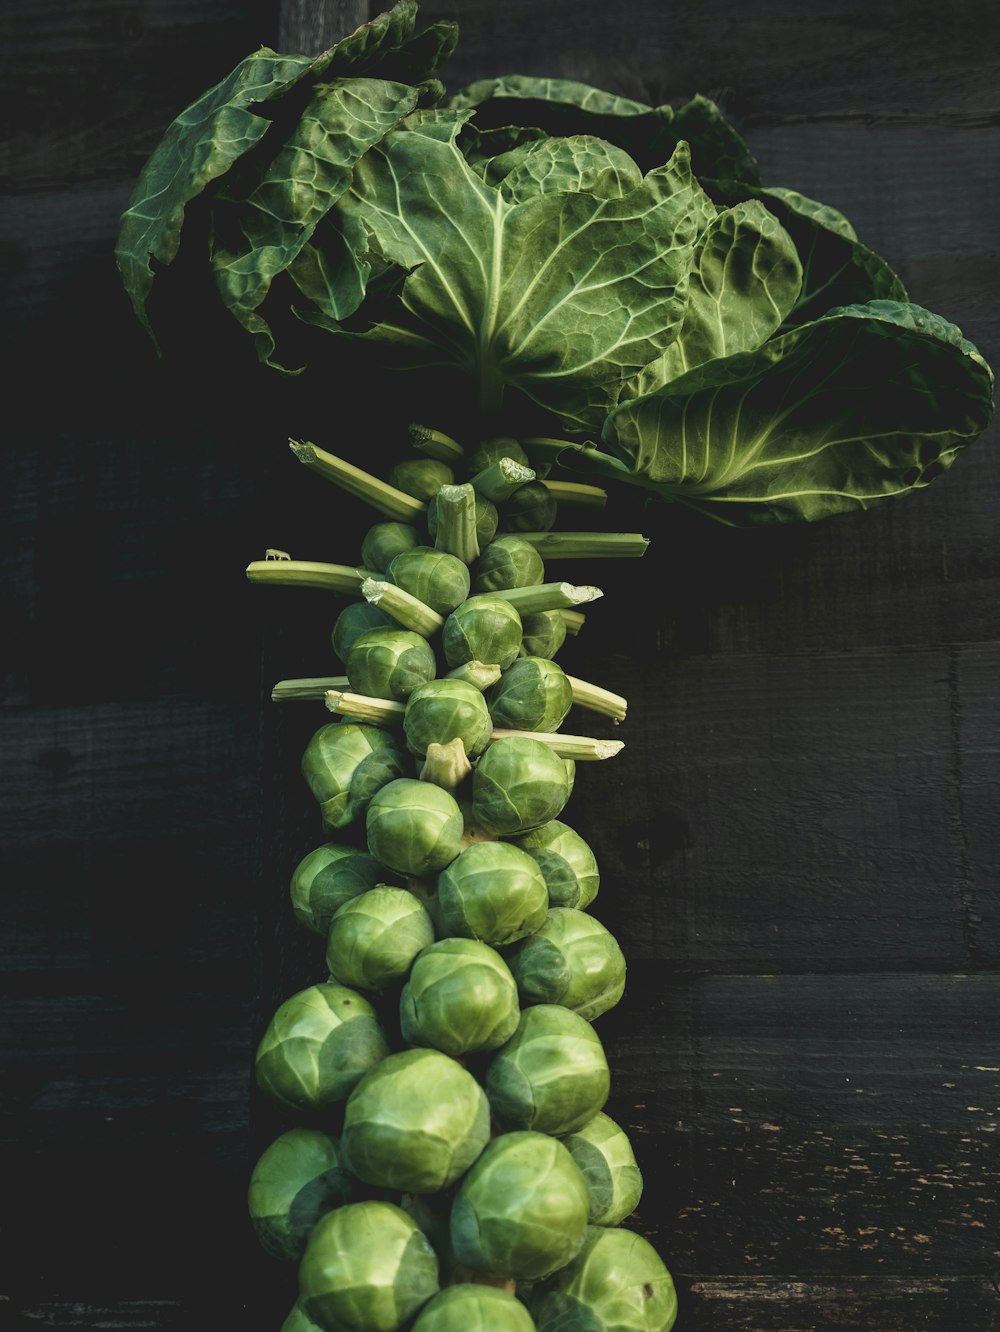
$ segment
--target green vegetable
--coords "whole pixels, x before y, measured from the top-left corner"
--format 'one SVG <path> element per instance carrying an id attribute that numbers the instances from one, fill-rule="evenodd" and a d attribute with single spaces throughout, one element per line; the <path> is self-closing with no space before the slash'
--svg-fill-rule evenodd
<path id="1" fill-rule="evenodd" d="M 500 681 L 488 691 L 486 698 L 495 727 L 554 733 L 561 725 L 573 703 L 572 687 L 563 670 L 551 660 L 541 657 L 525 656 L 515 661 L 504 673 Z"/>
<path id="2" fill-rule="evenodd" d="M 305 928 L 326 937 L 334 913 L 345 903 L 374 887 L 383 878 L 379 865 L 371 856 L 352 848 L 326 843 L 304 857 L 294 871 L 291 882 L 291 901 L 296 921 Z"/>
<path id="3" fill-rule="evenodd" d="M 487 499 L 477 495 L 475 499 L 475 520 L 478 543 L 481 549 L 485 549 L 493 539 L 499 523 L 498 511 L 495 505 Z M 438 532 L 438 498 L 437 494 L 429 503 L 427 513 L 427 521 L 429 534 L 432 539 L 436 539 Z"/>
<path id="4" fill-rule="evenodd" d="M 495 1118 L 506 1128 L 531 1130 L 559 1135 L 570 1133 L 586 1124 L 604 1105 L 610 1089 L 609 1070 L 601 1043 L 588 1022 L 565 1008 L 550 1003 L 524 1009 L 515 1035 L 496 1053 L 488 1069 L 485 1086 Z"/>
<path id="5" fill-rule="evenodd" d="M 507 436 L 502 436 L 482 441 L 467 459 L 467 471 L 469 476 L 476 476 L 505 457 L 524 466 L 530 466 L 529 459 L 522 445 L 514 438 Z"/>
<path id="6" fill-rule="evenodd" d="M 373 630 L 361 634 L 355 641 L 346 661 L 348 678 L 353 692 L 377 698 L 403 701 L 420 685 L 434 678 L 437 669 L 433 651 L 424 637 L 417 633 L 397 627 Z"/>
<path id="7" fill-rule="evenodd" d="M 389 1046 L 372 1007 L 360 994 L 334 983 L 316 984 L 292 996 L 279 1007 L 263 1035 L 256 1054 L 256 1079 L 261 1090 L 284 1106 L 297 1111 L 314 1111 L 346 1099 L 363 1076 L 389 1054 Z"/>
<path id="8" fill-rule="evenodd" d="M 353 602 L 341 612 L 336 621 L 331 636 L 332 646 L 337 656 L 345 665 L 351 648 L 360 636 L 371 629 L 382 628 L 396 628 L 396 622 L 385 612 L 367 602 Z"/>
<path id="9" fill-rule="evenodd" d="M 423 1309 L 413 1326 L 413 1332 L 535 1332 L 535 1326 L 525 1306 L 513 1295 L 501 1289 L 479 1284 L 458 1284 L 440 1291 Z"/>
<path id="10" fill-rule="evenodd" d="M 518 839 L 517 844 L 536 860 L 546 881 L 551 906 L 584 909 L 593 901 L 599 891 L 600 879 L 597 863 L 590 848 L 580 835 L 563 822 L 552 821 Z"/>
<path id="11" fill-rule="evenodd" d="M 281 1327 L 280 1332 L 323 1332 L 322 1328 L 307 1314 L 300 1304 L 296 1303 Z"/>
<path id="12" fill-rule="evenodd" d="M 412 595 L 441 615 L 447 615 L 468 596 L 470 585 L 469 567 L 460 559 L 444 551 L 425 546 L 417 546 L 396 556 L 389 565 L 386 578 Z"/>
<path id="13" fill-rule="evenodd" d="M 516 847 L 502 842 L 484 841 L 468 845 L 438 878 L 437 907 L 446 934 L 476 939 L 497 946 L 508 945 L 540 928 L 545 920 L 548 898 L 544 878 L 532 858 Z"/>
<path id="14" fill-rule="evenodd" d="M 504 599 L 488 595 L 476 595 L 462 602 L 446 619 L 443 631 L 443 649 L 448 665 L 454 668 L 471 661 L 495 664 L 506 670 L 517 657 L 522 645 L 522 622 L 517 610 Z"/>
<path id="15" fill-rule="evenodd" d="M 569 1328 L 586 1328 L 588 1332 L 669 1332 L 676 1320 L 677 1300 L 671 1275 L 647 1239 L 623 1229 L 590 1228 L 577 1257 L 533 1291 L 531 1309 L 539 1332 L 562 1332 Z"/>
<path id="16" fill-rule="evenodd" d="M 390 783 L 380 790 L 369 806 L 366 826 L 369 851 L 380 862 L 399 873 L 420 877 L 442 870 L 459 854 L 464 827 L 462 813 L 455 799 L 445 790 L 432 784 L 404 778 Z"/>
<path id="17" fill-rule="evenodd" d="M 551 530 L 556 518 L 557 503 L 550 490 L 539 481 L 532 481 L 518 488 L 500 507 L 500 522 L 507 532 L 541 532 Z"/>
<path id="18" fill-rule="evenodd" d="M 480 1085 L 458 1062 L 433 1049 L 414 1049 L 387 1057 L 356 1086 L 345 1107 L 342 1148 L 351 1171 L 369 1184 L 412 1193 L 431 1193 L 453 1184 L 480 1155 L 490 1136 L 489 1103 Z"/>
<path id="19" fill-rule="evenodd" d="M 559 1004 L 591 1022 L 616 1004 L 624 993 L 626 962 L 618 942 L 602 924 L 584 912 L 570 908 L 558 907 L 549 911 L 539 929 L 522 943 L 510 963 L 523 1003 Z"/>
<path id="20" fill-rule="evenodd" d="M 417 958 L 400 996 L 400 1015 L 403 1038 L 412 1046 L 431 1046 L 455 1058 L 478 1051 L 491 1050 L 505 1043 L 516 1029 L 520 1015 L 516 983 L 504 961 L 495 950 L 477 940 L 453 937 L 443 939 L 426 947 Z"/>
<path id="21" fill-rule="evenodd" d="M 304 1311 L 325 1332 L 397 1332 L 438 1289 L 438 1263 L 434 1251 L 414 1221 L 403 1210 L 388 1202 L 366 1201 L 342 1207 L 324 1217 L 314 1230 L 299 1270 L 299 1300 Z"/>
<path id="22" fill-rule="evenodd" d="M 493 723 L 482 693 L 471 684 L 460 680 L 444 678 L 431 681 L 415 690 L 408 698 L 404 720 L 404 730 L 408 746 L 414 754 L 424 756 L 430 744 L 447 744 L 454 739 L 460 739 L 467 755 L 471 758 L 481 753 L 491 738 Z"/>
<path id="23" fill-rule="evenodd" d="M 491 743 L 474 770 L 472 814 L 476 825 L 497 836 L 518 836 L 539 827 L 558 816 L 570 795 L 571 777 L 565 762 L 539 741 L 525 737 L 508 737 Z"/>
<path id="24" fill-rule="evenodd" d="M 266 1250 L 278 1259 L 296 1260 L 302 1257 L 311 1232 L 322 1215 L 357 1198 L 360 1182 L 344 1168 L 337 1139 L 317 1129 L 294 1128 L 280 1135 L 264 1152 L 253 1169 L 249 1186 L 248 1199 L 249 1212 L 257 1237 Z"/>
<path id="25" fill-rule="evenodd" d="M 373 525 L 364 538 L 361 551 L 361 561 L 364 568 L 378 572 L 384 573 L 395 556 L 420 545 L 420 534 L 415 527 L 399 522 L 388 521 Z M 380 624 L 393 624 L 390 617 L 365 603 L 366 607 L 378 615 Z"/>
<path id="26" fill-rule="evenodd" d="M 593 1119 L 563 1141 L 584 1176 L 590 1197 L 589 1222 L 594 1225 L 613 1226 L 620 1224 L 637 1206 L 642 1193 L 642 1180 L 628 1136 L 609 1116 L 599 1112 Z"/>
<path id="27" fill-rule="evenodd" d="M 486 548 L 476 566 L 474 584 L 477 592 L 486 593 L 504 589 L 534 586 L 544 582 L 544 565 L 534 546 L 518 537 L 509 536 L 497 538 Z"/>
<path id="28" fill-rule="evenodd" d="M 368 990 L 380 991 L 405 976 L 418 953 L 433 942 L 434 932 L 431 920 L 425 908 L 413 894 L 403 889 L 380 885 L 344 904 L 332 919 L 327 942 L 326 961 L 333 978 L 346 985 Z"/>
<path id="29" fill-rule="evenodd" d="M 526 656 L 552 659 L 563 645 L 567 634 L 566 620 L 559 611 L 544 611 L 524 616 L 522 621 L 523 629 L 523 651 Z"/>
<path id="30" fill-rule="evenodd" d="M 399 777 L 406 769 L 406 753 L 393 737 L 380 728 L 343 722 L 334 722 L 321 727 L 310 739 L 302 758 L 302 772 L 312 793 L 320 803 L 324 826 L 330 829 L 344 828 L 364 815 L 374 794 L 385 785 Z"/>
<path id="31" fill-rule="evenodd" d="M 395 464 L 389 474 L 390 484 L 421 501 L 429 501 L 443 485 L 451 485 L 455 479 L 453 469 L 444 462 L 425 457 L 405 461 Z"/>

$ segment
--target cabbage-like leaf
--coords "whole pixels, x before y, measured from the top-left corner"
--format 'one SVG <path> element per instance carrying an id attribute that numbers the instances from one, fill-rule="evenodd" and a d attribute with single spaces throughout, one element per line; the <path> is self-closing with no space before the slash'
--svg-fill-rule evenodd
<path id="1" fill-rule="evenodd" d="M 643 369 L 626 388 L 637 396 L 647 394 L 709 360 L 726 357 L 758 348 L 778 329 L 794 305 L 801 284 L 802 272 L 796 250 L 787 232 L 762 205 L 753 200 L 720 213 L 700 238 L 691 272 L 685 316 L 679 335 L 653 363 Z"/>
<path id="2" fill-rule="evenodd" d="M 891 302 L 875 302 L 829 312 L 826 317 L 773 338 L 756 351 L 705 363 L 651 395 L 624 403 L 608 418 L 603 436 L 614 453 L 641 482 L 664 497 L 682 501 L 732 523 L 754 524 L 814 518 L 865 507 L 924 485 L 951 465 L 960 450 L 985 428 L 992 416 L 992 373 L 983 358 L 952 324 L 917 306 Z"/>
<path id="3" fill-rule="evenodd" d="M 641 185 L 642 176 L 637 165 L 625 152 L 604 140 L 585 134 L 566 138 L 546 139 L 526 144 L 499 155 L 486 164 L 483 177 L 488 184 L 499 186 L 502 196 L 510 202 L 522 202 L 545 193 L 582 191 L 603 198 L 619 198 Z"/>
<path id="4" fill-rule="evenodd" d="M 514 204 L 474 173 L 456 146 L 414 131 L 393 132 L 358 163 L 352 188 L 338 208 L 362 221 L 384 256 L 410 272 L 403 287 L 400 318 L 370 330 L 373 338 L 409 344 L 421 364 L 455 366 L 474 377 L 484 406 L 495 408 L 507 384 L 573 418 L 592 422 L 597 403 L 606 403 L 625 377 L 656 357 L 676 334 L 683 316 L 692 244 L 717 211 L 692 175 L 686 147 L 681 145 L 667 165 L 652 172 L 624 197 L 607 199 L 580 192 L 545 194 Z"/>

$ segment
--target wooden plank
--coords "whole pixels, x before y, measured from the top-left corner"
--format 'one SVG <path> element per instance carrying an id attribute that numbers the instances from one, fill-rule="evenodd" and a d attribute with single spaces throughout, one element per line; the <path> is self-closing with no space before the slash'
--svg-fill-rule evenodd
<path id="1" fill-rule="evenodd" d="M 316 55 L 349 34 L 368 20 L 371 7 L 367 0 L 280 0 L 279 49 L 286 52 L 302 52 Z M 377 7 L 375 13 L 383 11 Z"/>

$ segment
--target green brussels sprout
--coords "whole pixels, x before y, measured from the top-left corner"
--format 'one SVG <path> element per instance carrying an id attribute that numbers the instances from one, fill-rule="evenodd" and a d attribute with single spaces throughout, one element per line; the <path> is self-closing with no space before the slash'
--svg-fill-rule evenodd
<path id="1" fill-rule="evenodd" d="M 477 540 L 481 550 L 486 548 L 494 538 L 499 523 L 498 508 L 489 500 L 477 495 L 475 501 L 475 516 Z M 428 533 L 432 541 L 436 538 L 438 525 L 437 495 L 428 503 L 427 518 Z"/>
<path id="2" fill-rule="evenodd" d="M 475 824 L 496 836 L 516 836 L 540 827 L 559 815 L 568 798 L 570 785 L 564 761 L 542 742 L 526 737 L 503 737 L 491 744 L 477 763 L 473 775 L 473 798 L 472 811 Z"/>
<path id="3" fill-rule="evenodd" d="M 452 468 L 442 461 L 426 457 L 403 460 L 393 466 L 388 478 L 391 485 L 418 500 L 429 501 L 443 485 L 453 484 L 455 478 Z"/>
<path id="4" fill-rule="evenodd" d="M 373 857 L 364 852 L 332 843 L 325 843 L 304 857 L 294 871 L 291 882 L 291 900 L 295 920 L 305 928 L 326 937 L 334 913 L 345 903 L 374 887 L 383 878 L 381 868 Z"/>
<path id="5" fill-rule="evenodd" d="M 511 532 L 540 532 L 550 530 L 555 522 L 557 503 L 550 490 L 541 481 L 533 480 L 518 488 L 500 507 L 500 517 L 505 529 Z"/>
<path id="6" fill-rule="evenodd" d="M 557 1135 L 568 1134 L 585 1125 L 603 1106 L 610 1091 L 610 1074 L 602 1044 L 588 1021 L 558 1005 L 542 1004 L 524 1010 L 514 1036 L 495 1055 L 486 1074 L 486 1089 L 495 1117 L 507 1129 L 529 1129 Z"/>
<path id="7" fill-rule="evenodd" d="M 403 775 L 409 769 L 410 759 L 399 741 L 386 731 L 374 726 L 339 721 L 326 724 L 314 733 L 302 755 L 302 772 L 313 795 L 320 802 L 324 826 L 331 830 L 345 827 L 364 815 L 371 799 L 379 789 Z"/>
<path id="8" fill-rule="evenodd" d="M 412 1046 L 429 1046 L 455 1058 L 474 1052 L 496 1049 L 507 1041 L 516 1029 L 520 1015 L 516 984 L 506 964 L 496 951 L 478 940 L 448 937 L 428 946 L 417 958 L 400 996 L 401 1029 L 404 1040 Z"/>
<path id="9" fill-rule="evenodd" d="M 322 1328 L 308 1316 L 300 1304 L 296 1303 L 281 1326 L 280 1332 L 323 1332 Z"/>
<path id="10" fill-rule="evenodd" d="M 485 593 L 525 586 L 533 586 L 544 582 L 545 573 L 542 558 L 532 544 L 517 537 L 507 536 L 496 539 L 485 549 L 476 565 L 474 584 L 476 591 Z"/>
<path id="11" fill-rule="evenodd" d="M 402 874 L 420 878 L 431 875 L 445 868 L 459 853 L 464 832 L 463 816 L 456 800 L 444 789 L 428 782 L 402 778 L 383 787 L 369 804 L 367 819 L 367 840 L 370 853 L 384 865 Z"/>
<path id="12" fill-rule="evenodd" d="M 415 688 L 435 677 L 437 669 L 434 653 L 426 639 L 413 631 L 402 629 L 398 625 L 394 628 L 375 629 L 362 634 L 355 640 L 347 659 L 347 674 L 352 692 L 372 697 L 403 702 Z"/>
<path id="13" fill-rule="evenodd" d="M 568 784 L 567 797 L 567 801 L 572 793 L 575 785 L 576 768 L 576 764 L 575 760 L 567 758 L 564 762 L 566 778 Z"/>
<path id="14" fill-rule="evenodd" d="M 531 1309 L 539 1332 L 564 1332 L 570 1328 L 598 1332 L 670 1332 L 676 1320 L 677 1300 L 671 1275 L 650 1243 L 632 1231 L 594 1227 L 587 1230 L 583 1246 L 572 1261 L 533 1291 Z"/>
<path id="15" fill-rule="evenodd" d="M 359 988 L 379 991 L 405 976 L 418 953 L 434 941 L 434 931 L 430 916 L 419 900 L 405 889 L 380 885 L 341 906 L 332 920 L 327 943 L 326 962 L 332 976 L 342 984 Z"/>
<path id="16" fill-rule="evenodd" d="M 322 1332 L 398 1332 L 439 1288 L 437 1258 L 430 1244 L 412 1218 L 395 1205 L 377 1200 L 349 1204 L 323 1217 L 314 1230 L 299 1269 L 299 1301 L 307 1316 L 317 1323 Z"/>
<path id="17" fill-rule="evenodd" d="M 367 532 L 362 544 L 361 557 L 362 566 L 369 571 L 384 572 L 396 555 L 420 545 L 420 534 L 416 528 L 410 525 L 393 521 L 385 521 L 373 525 Z M 391 617 L 385 616 L 391 621 Z"/>
<path id="18" fill-rule="evenodd" d="M 558 611 L 544 611 L 526 615 L 522 618 L 523 632 L 522 648 L 524 655 L 550 659 L 554 658 L 564 643 L 567 633 L 566 621 Z"/>
<path id="19" fill-rule="evenodd" d="M 510 844 L 496 841 L 479 841 L 468 845 L 438 878 L 436 906 L 445 934 L 479 940 L 492 945 L 510 944 L 534 932 L 545 920 L 548 902 L 544 878 L 537 865 L 527 853 Z"/>
<path id="20" fill-rule="evenodd" d="M 517 844 L 536 860 L 545 878 L 551 907 L 571 907 L 582 911 L 596 898 L 600 884 L 599 868 L 590 847 L 576 831 L 558 820 L 553 820 L 518 839 Z"/>
<path id="21" fill-rule="evenodd" d="M 470 477 L 475 476 L 503 458 L 509 458 L 524 466 L 530 466 L 527 454 L 519 442 L 511 437 L 502 436 L 483 441 L 479 444 L 467 460 L 467 470 Z"/>
<path id="22" fill-rule="evenodd" d="M 493 723 L 497 727 L 554 733 L 562 723 L 573 704 L 572 686 L 560 666 L 547 658 L 526 656 L 514 662 L 503 674 L 500 681 L 488 691 L 486 698 Z"/>
<path id="23" fill-rule="evenodd" d="M 367 1184 L 412 1193 L 433 1193 L 454 1183 L 480 1155 L 490 1136 L 490 1115 L 487 1097 L 473 1076 L 456 1061 L 435 1050 L 420 1048 L 389 1056 L 355 1087 L 345 1107 L 342 1147 L 348 1167 Z"/>
<path id="24" fill-rule="evenodd" d="M 490 1143 L 460 1185 L 452 1208 L 451 1229 L 452 1244 L 457 1261 L 479 1272 L 526 1281 L 543 1277 L 566 1265 L 579 1249 L 585 1233 L 589 1199 L 585 1182 L 567 1149 L 557 1140 L 539 1132 L 514 1132 L 501 1135 Z"/>
<path id="25" fill-rule="evenodd" d="M 467 1283 L 448 1287 L 440 1291 L 423 1309 L 413 1326 L 412 1332 L 535 1332 L 535 1325 L 525 1306 L 512 1294 L 504 1290 L 480 1284 Z"/>
<path id="26" fill-rule="evenodd" d="M 312 1230 L 322 1215 L 358 1198 L 359 1182 L 343 1165 L 337 1139 L 317 1129 L 296 1127 L 282 1134 L 262 1154 L 252 1172 L 248 1193 L 248 1207 L 255 1233 L 265 1249 L 278 1259 L 297 1260 L 301 1258 Z"/>
<path id="27" fill-rule="evenodd" d="M 619 1002 L 625 987 L 626 961 L 619 944 L 602 924 L 584 912 L 570 908 L 556 908 L 549 911 L 543 923 L 531 938 L 524 940 L 510 963 L 524 1004 L 559 1004 L 591 1022 Z"/>
<path id="28" fill-rule="evenodd" d="M 470 574 L 468 566 L 456 556 L 429 546 L 417 546 L 396 556 L 390 564 L 385 578 L 409 593 L 441 615 L 447 615 L 470 594 Z"/>
<path id="29" fill-rule="evenodd" d="M 256 1080 L 262 1091 L 286 1107 L 299 1111 L 311 1111 L 345 1100 L 363 1076 L 389 1054 L 389 1047 L 373 1008 L 359 993 L 332 983 L 320 983 L 297 993 L 280 1005 L 261 1039 L 256 1056 Z"/>
<path id="30" fill-rule="evenodd" d="M 497 665 L 503 670 L 510 666 L 517 657 L 522 645 L 522 631 L 521 618 L 515 607 L 502 598 L 486 595 L 476 595 L 461 603 L 446 619 L 442 639 L 444 654 L 449 667 L 456 668 L 471 661 Z"/>
<path id="31" fill-rule="evenodd" d="M 359 636 L 373 629 L 398 627 L 397 623 L 389 614 L 378 607 L 366 601 L 350 603 L 338 616 L 331 634 L 331 640 L 334 652 L 341 661 L 346 664 L 350 650 Z"/>
<path id="32" fill-rule="evenodd" d="M 409 750 L 423 757 L 431 743 L 445 744 L 459 738 L 468 757 L 475 757 L 484 750 L 492 735 L 493 722 L 482 693 L 471 684 L 455 679 L 442 678 L 430 681 L 414 690 L 408 699 L 404 716 L 404 730 Z"/>
<path id="33" fill-rule="evenodd" d="M 590 1197 L 589 1221 L 592 1225 L 616 1226 L 636 1208 L 642 1195 L 643 1182 L 628 1136 L 616 1122 L 603 1113 L 598 1113 L 593 1119 L 563 1141 L 584 1176 Z"/>

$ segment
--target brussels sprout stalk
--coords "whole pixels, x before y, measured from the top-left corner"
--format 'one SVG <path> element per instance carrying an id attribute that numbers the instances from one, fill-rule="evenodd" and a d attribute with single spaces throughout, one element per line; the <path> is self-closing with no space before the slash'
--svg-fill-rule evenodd
<path id="1" fill-rule="evenodd" d="M 649 539 L 639 533 L 569 532 L 518 532 L 520 539 L 530 542 L 544 560 L 569 558 L 578 559 L 601 558 L 641 558 L 648 548 Z"/>
<path id="2" fill-rule="evenodd" d="M 581 612 L 563 608 L 558 612 L 565 622 L 567 634 L 576 636 L 584 626 L 586 621 L 585 615 Z"/>
<path id="3" fill-rule="evenodd" d="M 368 576 L 361 584 L 360 591 L 367 601 L 389 614 L 402 625 L 426 638 L 430 637 L 441 629 L 445 619 L 429 606 L 396 585 Z"/>
<path id="4" fill-rule="evenodd" d="M 622 696 L 574 677 L 567 675 L 572 691 L 573 702 L 584 708 L 612 718 L 616 724 L 624 720 L 627 713 L 627 700 Z"/>
<path id="5" fill-rule="evenodd" d="M 431 782 L 453 792 L 472 772 L 472 766 L 467 755 L 461 737 L 456 737 L 445 744 L 432 742 L 428 747 L 426 756 L 419 775 L 421 781 Z"/>
<path id="6" fill-rule="evenodd" d="M 401 727 L 405 708 L 403 704 L 388 700 L 353 693 L 336 689 L 329 689 L 324 692 L 327 710 L 348 717 L 356 721 L 383 727 Z"/>
<path id="7" fill-rule="evenodd" d="M 601 509 L 605 507 L 608 497 L 607 491 L 601 487 L 582 483 L 543 479 L 541 483 L 547 488 L 558 503 L 574 504 L 591 508 Z"/>
<path id="8" fill-rule="evenodd" d="M 411 522 L 425 513 L 426 505 L 369 473 L 308 442 L 289 439 L 289 446 L 299 461 L 313 471 L 336 484 L 353 496 L 364 501 L 389 518 L 404 522 Z"/>
<path id="9" fill-rule="evenodd" d="M 276 683 L 272 689 L 271 698 L 274 702 L 297 700 L 317 700 L 322 698 L 328 691 L 346 689 L 349 683 L 346 676 L 332 676 L 328 677 L 312 677 L 283 680 Z"/>
<path id="10" fill-rule="evenodd" d="M 437 528 L 435 535 L 435 547 L 453 555 L 469 564 L 479 557 L 480 550 L 476 521 L 476 493 L 471 484 L 443 485 L 436 495 Z"/>
<path id="11" fill-rule="evenodd" d="M 474 660 L 465 663 L 449 672 L 445 678 L 460 680 L 473 685 L 477 689 L 483 692 L 498 682 L 502 674 L 500 666 L 495 664 L 489 664 Z"/>
<path id="12" fill-rule="evenodd" d="M 315 587 L 342 594 L 359 595 L 365 580 L 371 578 L 371 571 L 351 566 L 282 558 L 251 561 L 245 573 L 251 583 Z"/>
<path id="13" fill-rule="evenodd" d="M 587 585 L 575 586 L 565 582 L 550 582 L 529 586 L 495 590 L 490 594 L 510 602 L 522 616 L 542 611 L 567 609 L 596 600 L 603 596 L 603 591 L 595 586 Z"/>
<path id="14" fill-rule="evenodd" d="M 472 478 L 471 483 L 478 495 L 495 503 L 500 503 L 511 496 L 518 488 L 535 479 L 536 474 L 534 470 L 506 457 L 500 459 Z"/>
<path id="15" fill-rule="evenodd" d="M 464 458 L 464 450 L 459 443 L 441 431 L 412 422 L 409 426 L 410 439 L 414 448 L 429 457 L 448 463 L 458 463 Z"/>
<path id="16" fill-rule="evenodd" d="M 544 744 L 559 756 L 576 761 L 598 761 L 616 756 L 624 747 L 624 742 L 616 740 L 604 740 L 588 737 L 558 733 L 534 732 L 504 728 L 495 728 L 492 733 L 492 741 L 516 737 L 534 740 Z"/>

